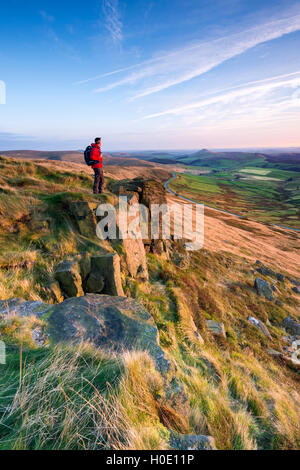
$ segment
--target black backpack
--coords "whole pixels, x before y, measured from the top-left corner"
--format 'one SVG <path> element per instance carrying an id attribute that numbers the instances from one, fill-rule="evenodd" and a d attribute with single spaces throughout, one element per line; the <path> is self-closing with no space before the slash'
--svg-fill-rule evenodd
<path id="1" fill-rule="evenodd" d="M 91 166 L 96 163 L 94 159 L 93 161 L 90 157 L 90 153 L 92 149 L 91 145 L 87 146 L 84 152 L 84 156 L 85 162 L 88 166 Z"/>

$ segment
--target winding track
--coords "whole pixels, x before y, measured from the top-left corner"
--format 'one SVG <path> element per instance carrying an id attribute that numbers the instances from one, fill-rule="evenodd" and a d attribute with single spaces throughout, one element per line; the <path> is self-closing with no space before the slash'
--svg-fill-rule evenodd
<path id="1" fill-rule="evenodd" d="M 169 190 L 168 184 L 176 178 L 177 176 L 175 172 L 172 172 L 172 177 L 164 183 L 164 186 L 167 191 L 177 197 L 189 202 L 196 204 L 203 204 L 186 197 L 182 196 L 170 189 Z M 237 214 L 227 211 L 223 209 L 220 209 L 206 205 L 205 205 L 207 208 L 224 213 L 240 218 L 245 218 L 245 216 Z M 276 224 L 272 224 L 272 226 L 287 230 L 295 231 L 300 233 L 300 229 L 292 228 Z"/>

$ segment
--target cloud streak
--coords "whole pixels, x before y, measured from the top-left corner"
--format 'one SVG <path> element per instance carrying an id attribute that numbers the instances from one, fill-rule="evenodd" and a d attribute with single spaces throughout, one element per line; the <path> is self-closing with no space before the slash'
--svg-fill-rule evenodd
<path id="1" fill-rule="evenodd" d="M 114 43 L 118 43 L 122 41 L 123 37 L 122 31 L 123 25 L 120 16 L 118 0 L 103 0 L 102 5 L 102 10 L 104 15 L 105 21 L 105 26 L 108 31 L 109 32 Z"/>
<path id="2" fill-rule="evenodd" d="M 292 73 L 246 83 L 237 87 L 229 88 L 225 90 L 220 94 L 198 101 L 189 104 L 184 106 L 171 108 L 167 110 L 145 116 L 142 119 L 144 120 L 169 115 L 175 115 L 184 113 L 191 110 L 216 104 L 227 104 L 235 99 L 257 94 L 264 95 L 273 90 L 285 88 L 295 88 L 300 87 L 300 70 Z"/>
<path id="3" fill-rule="evenodd" d="M 288 34 L 300 30 L 300 13 L 293 16 L 284 16 L 248 29 L 242 32 L 219 38 L 209 42 L 200 42 L 171 52 L 137 65 L 135 71 L 127 75 L 121 79 L 94 90 L 96 93 L 108 91 L 121 86 L 130 85 L 135 85 L 140 82 L 145 86 L 140 91 L 130 98 L 131 101 L 162 91 L 171 87 L 191 80 L 207 72 L 228 60 L 237 56 L 262 43 L 276 39 Z"/>

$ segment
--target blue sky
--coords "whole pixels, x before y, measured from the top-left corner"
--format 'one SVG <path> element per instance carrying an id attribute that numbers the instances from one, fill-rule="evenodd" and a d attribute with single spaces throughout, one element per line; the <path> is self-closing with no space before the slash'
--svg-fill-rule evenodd
<path id="1" fill-rule="evenodd" d="M 292 0 L 164 0 L 151 1 L 138 0 L 32 1 L 11 0 L 0 5 L 0 102 L 4 100 L 4 84 L 6 89 L 6 103 L 0 105 L 0 149 L 81 149 L 96 135 L 102 135 L 104 150 L 145 149 L 195 149 L 205 147 L 269 147 L 300 146 L 300 2 Z"/>

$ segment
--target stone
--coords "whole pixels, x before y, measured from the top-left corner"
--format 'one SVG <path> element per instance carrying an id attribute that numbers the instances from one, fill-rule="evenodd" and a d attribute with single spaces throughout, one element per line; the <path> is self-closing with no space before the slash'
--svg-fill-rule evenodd
<path id="1" fill-rule="evenodd" d="M 85 252 L 86 253 L 81 253 L 78 257 L 78 261 L 80 272 L 80 273 L 83 283 L 85 282 L 91 270 L 91 263 L 90 254 Z"/>
<path id="2" fill-rule="evenodd" d="M 297 293 L 295 294 L 300 294 L 300 288 L 296 286 L 297 287 L 294 287 L 292 288 L 293 292 Z"/>
<path id="3" fill-rule="evenodd" d="M 125 350 L 146 350 L 154 359 L 158 370 L 164 374 L 169 371 L 171 364 L 166 358 L 164 352 L 159 345 L 159 336 L 157 328 L 152 318 L 145 309 L 138 301 L 124 297 L 93 294 L 88 294 L 83 297 L 66 299 L 63 303 L 53 306 L 47 318 L 50 340 L 55 343 L 66 342 L 77 343 L 87 341 L 99 348 L 103 348 L 112 351 L 121 352 Z"/>
<path id="4" fill-rule="evenodd" d="M 78 263 L 75 261 L 64 261 L 59 263 L 56 268 L 54 274 L 55 279 L 57 280 L 63 293 L 64 293 L 65 297 L 74 297 L 83 295 L 82 282 L 81 276 L 80 276 Z"/>
<path id="5" fill-rule="evenodd" d="M 120 267 L 120 259 L 117 253 L 113 253 L 109 253 L 111 254 L 91 256 L 91 271 L 90 275 L 92 274 L 98 277 L 99 280 L 101 276 L 104 278 L 104 287 L 102 291 L 104 295 L 105 294 L 116 296 L 124 296 L 124 294 L 121 282 Z"/>
<path id="6" fill-rule="evenodd" d="M 134 211 L 132 212 L 128 212 L 127 223 L 127 234 L 121 234 L 120 227 L 119 228 L 120 238 L 125 254 L 128 270 L 131 276 L 135 278 L 141 278 L 148 280 L 149 277 L 144 244 L 142 238 L 142 234 L 140 222 L 136 222 L 136 217 L 139 212 Z M 130 199 L 128 206 L 130 211 L 130 206 L 137 205 L 138 201 L 137 197 L 134 193 Z"/>
<path id="7" fill-rule="evenodd" d="M 0 300 L 0 316 L 6 317 L 10 315 L 16 315 L 20 317 L 25 317 L 34 316 L 39 318 L 46 314 L 54 305 L 47 304 L 40 301 L 26 301 L 20 298 L 12 298 L 7 300 Z"/>
<path id="8" fill-rule="evenodd" d="M 268 354 L 275 357 L 280 357 L 280 358 L 284 357 L 284 354 L 282 352 L 275 350 L 271 348 L 269 349 L 268 350 Z"/>
<path id="9" fill-rule="evenodd" d="M 133 238 L 128 238 L 123 240 L 123 246 L 125 251 L 126 261 L 129 272 L 132 277 L 137 278 L 142 278 L 148 280 L 149 276 L 146 258 L 146 254 L 144 246 L 142 239 L 138 239 L 133 236 Z"/>
<path id="10" fill-rule="evenodd" d="M 190 256 L 188 252 L 181 253 L 177 251 L 174 251 L 172 254 L 171 258 L 173 262 L 178 268 L 183 269 L 188 269 L 190 265 Z"/>
<path id="11" fill-rule="evenodd" d="M 204 435 L 182 434 L 176 433 L 172 431 L 170 434 L 170 439 L 169 443 L 171 449 L 183 451 L 181 450 L 216 450 L 216 446 L 213 437 Z"/>
<path id="12" fill-rule="evenodd" d="M 45 321 L 45 330 L 33 330 L 35 339 L 40 344 L 46 337 L 52 344 L 63 343 L 69 343 L 78 344 L 82 342 L 89 342 L 98 348 L 119 352 L 126 350 L 146 350 L 154 360 L 157 368 L 163 375 L 174 372 L 174 365 L 168 360 L 159 344 L 159 335 L 158 330 L 152 318 L 146 310 L 138 301 L 125 297 L 115 297 L 107 295 L 89 294 L 84 296 L 69 298 L 56 305 L 48 304 L 38 301 L 28 301 L 18 298 L 0 301 L 0 314 L 3 318 L 13 315 L 24 317 L 35 316 Z"/>
<path id="13" fill-rule="evenodd" d="M 218 336 L 226 338 L 226 334 L 224 324 L 221 322 L 217 322 L 213 320 L 206 320 L 206 325 L 209 332 L 216 336 Z"/>
<path id="14" fill-rule="evenodd" d="M 271 337 L 271 335 L 268 329 L 265 324 L 261 321 L 255 318 L 256 317 L 249 316 L 248 319 L 249 322 L 260 329 L 265 336 L 270 337 Z"/>
<path id="15" fill-rule="evenodd" d="M 97 204 L 84 201 L 70 201 L 69 204 L 69 210 L 71 214 L 75 220 L 79 231 L 81 235 L 85 236 L 90 238 L 96 236 L 96 232 L 97 222 L 96 218 L 95 211 Z"/>
<path id="16" fill-rule="evenodd" d="M 283 320 L 282 325 L 285 329 L 287 331 L 294 335 L 300 336 L 300 324 L 295 321 L 290 317 L 289 316 Z"/>
<path id="17" fill-rule="evenodd" d="M 105 280 L 103 276 L 98 272 L 91 272 L 87 279 L 85 288 L 85 292 L 90 293 L 100 293 L 103 291 L 105 284 Z"/>
<path id="18" fill-rule="evenodd" d="M 259 295 L 263 295 L 267 300 L 273 300 L 273 292 L 269 282 L 266 281 L 258 277 L 255 280 L 254 286 L 256 290 Z"/>
<path id="19" fill-rule="evenodd" d="M 59 283 L 56 281 L 52 281 L 46 288 L 50 294 L 53 300 L 58 303 L 62 302 L 64 299 Z"/>
<path id="20" fill-rule="evenodd" d="M 275 272 L 275 271 L 263 265 L 260 261 L 256 261 L 256 263 L 259 267 L 260 268 L 256 268 L 257 272 L 258 272 L 264 276 L 270 276 L 275 278 L 279 281 L 283 282 L 285 280 L 285 276 L 283 274 Z"/>
<path id="21" fill-rule="evenodd" d="M 164 245 L 162 240 L 156 240 L 153 242 L 152 249 L 153 254 L 160 255 L 162 255 L 165 250 L 164 249 Z"/>

